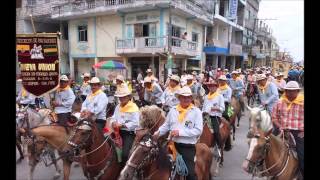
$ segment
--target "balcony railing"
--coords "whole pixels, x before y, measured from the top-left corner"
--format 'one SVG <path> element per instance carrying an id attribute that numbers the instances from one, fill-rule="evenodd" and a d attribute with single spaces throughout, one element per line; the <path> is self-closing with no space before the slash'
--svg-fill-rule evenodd
<path id="1" fill-rule="evenodd" d="M 136 53 L 145 54 L 159 52 L 159 53 L 163 53 L 166 51 L 167 47 L 167 41 L 168 41 L 167 37 L 139 37 L 135 38 L 121 39 L 116 39 L 116 52 L 119 54 L 123 54 Z M 172 48 L 172 52 L 178 54 L 182 55 L 195 56 L 199 53 L 197 49 L 197 42 L 193 42 L 189 41 L 176 37 L 172 37 L 172 43 L 171 41 Z"/>

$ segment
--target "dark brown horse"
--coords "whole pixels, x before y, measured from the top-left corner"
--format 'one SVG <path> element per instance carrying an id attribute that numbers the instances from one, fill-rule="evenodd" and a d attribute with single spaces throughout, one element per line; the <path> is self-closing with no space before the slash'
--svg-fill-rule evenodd
<path id="1" fill-rule="evenodd" d="M 251 140 L 250 145 L 249 151 L 247 157 L 242 166 L 245 171 L 253 174 L 253 176 L 260 175 L 264 176 L 271 177 L 276 180 L 287 180 L 297 178 L 299 177 L 298 160 L 294 157 L 293 153 L 289 148 L 287 144 L 279 138 L 271 134 L 271 130 L 268 132 L 264 132 L 259 129 L 257 129 Z"/>
<path id="2" fill-rule="evenodd" d="M 236 119 L 238 119 L 237 127 L 238 125 L 239 127 L 239 124 L 241 116 L 241 106 L 239 101 L 233 96 L 232 95 L 231 101 L 231 105 L 233 108 L 233 113 L 230 118 L 230 126 L 231 126 L 233 131 L 232 132 L 233 140 L 235 140 L 235 135 L 236 129 L 235 122 L 236 124 Z"/>
<path id="3" fill-rule="evenodd" d="M 151 134 L 158 129 L 160 125 L 164 122 L 165 118 L 164 113 L 161 109 L 156 106 L 146 106 L 140 110 L 141 117 L 140 118 L 140 125 L 143 129 L 137 132 L 136 138 L 132 149 L 131 150 L 130 157 L 125 167 L 121 172 L 119 179 L 122 180 L 131 179 L 134 177 L 134 173 L 137 172 L 138 179 L 149 179 L 156 180 L 169 179 L 172 175 L 172 164 L 170 161 L 169 154 L 166 147 L 167 142 L 166 138 L 168 135 L 168 133 L 164 136 L 158 139 L 154 139 Z M 208 180 L 210 175 L 209 173 L 212 155 L 209 149 L 206 144 L 200 143 L 196 143 L 196 153 L 195 172 L 199 180 Z M 182 178 L 175 175 L 175 179 Z"/>
<path id="4" fill-rule="evenodd" d="M 71 158 L 80 160 L 81 165 L 83 169 L 84 174 L 88 179 L 111 180 L 116 180 L 120 172 L 120 165 L 117 160 L 117 156 L 114 144 L 109 136 L 105 139 L 102 133 L 98 129 L 95 122 L 93 117 L 88 117 L 79 121 L 76 127 L 76 130 L 73 136 L 69 139 L 68 144 L 64 149 L 64 153 L 68 154 L 72 154 Z"/>
<path id="5" fill-rule="evenodd" d="M 222 117 L 221 120 L 221 122 L 219 130 L 222 143 L 222 148 L 220 149 L 221 155 L 221 159 L 217 161 L 213 161 L 213 163 L 211 166 L 211 173 L 213 173 L 213 175 L 218 175 L 219 165 L 222 166 L 224 161 L 223 150 L 231 150 L 231 139 L 230 130 L 231 128 L 229 122 Z M 213 151 L 213 148 L 215 145 L 215 138 L 213 134 L 208 125 L 209 121 L 210 123 L 210 118 L 208 114 L 206 113 L 205 112 L 203 116 L 204 121 L 204 125 L 202 134 L 201 134 L 199 142 L 206 144 L 209 148 L 212 148 L 211 151 Z"/>

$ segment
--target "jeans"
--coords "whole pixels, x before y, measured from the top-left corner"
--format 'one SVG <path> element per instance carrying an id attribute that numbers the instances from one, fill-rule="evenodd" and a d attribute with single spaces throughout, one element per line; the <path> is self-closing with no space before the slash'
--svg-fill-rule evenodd
<path id="1" fill-rule="evenodd" d="M 133 131 L 120 130 L 120 135 L 122 139 L 123 143 L 122 156 L 122 165 L 126 165 L 125 164 L 129 157 L 129 153 L 131 149 L 133 142 L 135 138 L 135 135 Z"/>
<path id="2" fill-rule="evenodd" d="M 103 133 L 103 129 L 105 125 L 106 121 L 107 120 L 100 119 L 96 119 L 96 121 L 95 121 L 98 128 L 101 133 Z"/>
<path id="3" fill-rule="evenodd" d="M 61 113 L 57 114 L 57 119 L 58 117 L 57 123 L 62 126 L 67 126 L 67 122 L 69 121 L 71 116 L 71 112 L 67 112 L 69 113 Z"/>
<path id="4" fill-rule="evenodd" d="M 289 131 L 291 132 L 294 137 L 294 138 L 296 142 L 296 150 L 299 162 L 299 168 L 302 175 L 303 177 L 304 175 L 304 137 L 302 138 L 297 135 L 302 131 L 294 130 Z"/>
<path id="5" fill-rule="evenodd" d="M 175 146 L 179 154 L 181 154 L 184 161 L 188 169 L 188 175 L 186 178 L 186 180 L 196 180 L 197 178 L 196 174 L 195 173 L 195 165 L 194 158 L 196 154 L 196 149 L 194 144 L 188 144 L 178 143 L 174 142 Z"/>

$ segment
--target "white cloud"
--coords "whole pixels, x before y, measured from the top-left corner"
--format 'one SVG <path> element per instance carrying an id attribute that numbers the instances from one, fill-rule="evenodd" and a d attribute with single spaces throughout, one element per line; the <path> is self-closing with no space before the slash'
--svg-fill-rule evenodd
<path id="1" fill-rule="evenodd" d="M 265 22 L 273 29 L 273 33 L 277 40 L 281 50 L 285 50 L 290 52 L 294 59 L 294 61 L 299 61 L 304 59 L 304 0 L 262 0 L 260 3 L 258 17 L 260 19 L 278 19 L 276 20 L 266 20 Z"/>

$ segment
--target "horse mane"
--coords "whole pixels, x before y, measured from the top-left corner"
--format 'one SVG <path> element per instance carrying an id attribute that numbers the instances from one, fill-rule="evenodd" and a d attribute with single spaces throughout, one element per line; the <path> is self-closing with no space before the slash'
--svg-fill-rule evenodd
<path id="1" fill-rule="evenodd" d="M 253 107 L 251 111 L 251 115 L 250 117 L 253 122 L 256 126 L 256 127 L 260 129 L 264 132 L 267 132 L 273 128 L 272 120 L 271 119 L 270 115 L 269 115 L 267 110 L 261 110 L 261 108 L 257 107 Z"/>
<path id="2" fill-rule="evenodd" d="M 172 167 L 170 159 L 168 155 L 168 153 L 167 146 L 159 146 L 159 150 L 158 155 L 156 159 L 157 167 L 161 170 L 165 170 L 169 167 L 170 169 L 171 165 Z"/>
<path id="3" fill-rule="evenodd" d="M 165 114 L 163 110 L 157 106 L 156 105 L 153 105 L 149 106 L 145 106 L 140 109 L 140 117 L 139 124 L 141 128 L 146 129 L 150 129 L 156 124 L 160 117 L 161 117 L 165 118 Z"/>

